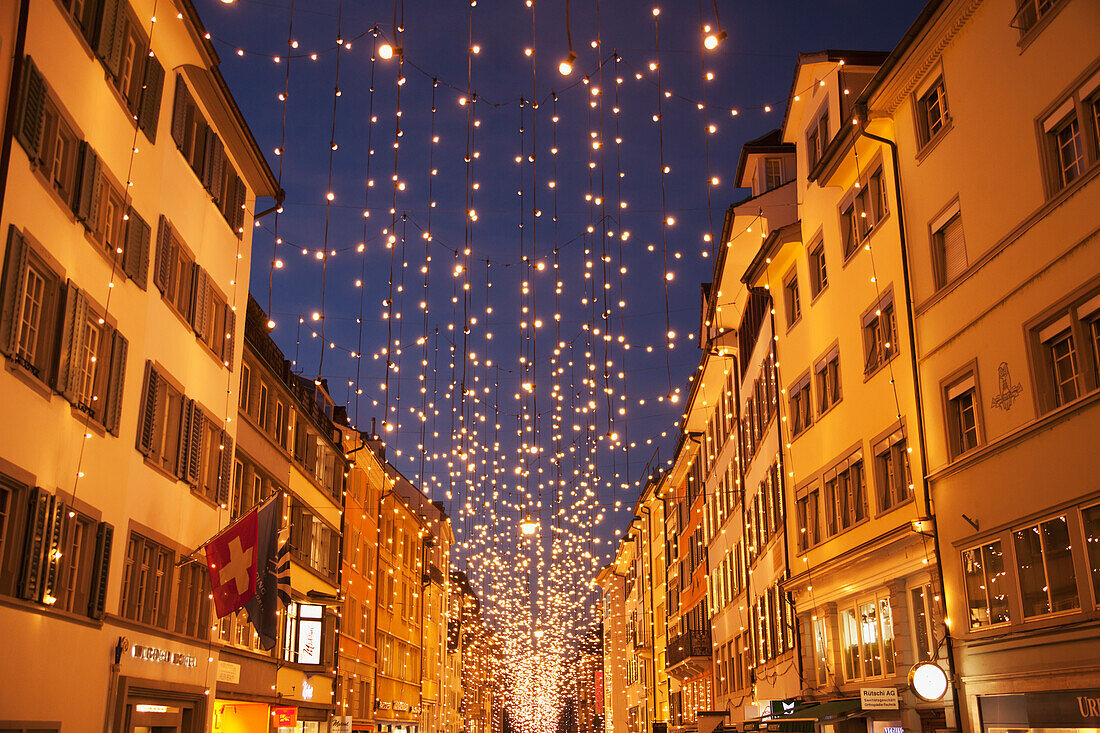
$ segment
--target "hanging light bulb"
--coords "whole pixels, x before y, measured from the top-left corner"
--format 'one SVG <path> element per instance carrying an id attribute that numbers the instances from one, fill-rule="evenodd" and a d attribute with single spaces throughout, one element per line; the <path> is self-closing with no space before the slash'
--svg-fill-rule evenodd
<path id="1" fill-rule="evenodd" d="M 393 56 L 394 50 L 392 46 L 388 43 L 384 43 L 379 46 L 378 53 L 380 57 L 384 60 L 388 60 Z"/>
<path id="2" fill-rule="evenodd" d="M 559 64 L 559 71 L 563 76 L 567 76 L 571 74 L 573 69 L 573 62 L 577 59 L 576 54 L 571 51 L 566 59 Z"/>
<path id="3" fill-rule="evenodd" d="M 523 520 L 521 521 L 520 526 L 522 533 L 526 536 L 534 535 L 540 525 L 528 511 Z"/>
<path id="4" fill-rule="evenodd" d="M 715 50 L 718 46 L 727 36 L 726 32 L 719 30 L 720 31 L 707 33 L 704 38 L 704 47 L 708 50 Z"/>

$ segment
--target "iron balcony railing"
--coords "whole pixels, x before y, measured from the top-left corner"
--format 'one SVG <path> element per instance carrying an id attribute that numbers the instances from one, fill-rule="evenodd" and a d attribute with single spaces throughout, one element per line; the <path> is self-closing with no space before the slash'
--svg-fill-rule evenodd
<path id="1" fill-rule="evenodd" d="M 711 634 L 709 630 L 689 630 L 669 640 L 666 651 L 666 667 L 670 668 L 691 657 L 711 657 Z"/>

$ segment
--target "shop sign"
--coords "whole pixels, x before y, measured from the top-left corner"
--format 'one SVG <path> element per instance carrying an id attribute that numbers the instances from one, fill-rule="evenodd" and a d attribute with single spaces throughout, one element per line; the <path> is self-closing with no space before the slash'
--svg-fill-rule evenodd
<path id="1" fill-rule="evenodd" d="M 938 701 L 945 696 L 948 686 L 948 679 L 945 671 L 937 664 L 933 662 L 921 662 L 914 666 L 909 673 L 908 678 L 909 684 L 914 693 L 924 701 Z"/>
<path id="2" fill-rule="evenodd" d="M 402 701 L 398 701 L 393 703 L 393 709 L 402 712 L 410 711 L 409 710 L 410 707 L 408 703 Z"/>
<path id="3" fill-rule="evenodd" d="M 352 733 L 352 716 L 333 716 L 329 722 L 329 729 L 330 733 Z"/>
<path id="4" fill-rule="evenodd" d="M 384 701 L 379 701 L 377 704 L 378 708 L 382 710 L 389 710 L 393 708 L 393 703 Z"/>
<path id="5" fill-rule="evenodd" d="M 861 706 L 861 710 L 895 710 L 899 709 L 899 700 L 897 688 L 891 687 L 885 687 L 881 688 L 860 688 Z"/>
<path id="6" fill-rule="evenodd" d="M 219 660 L 217 671 L 217 681 L 220 683 L 235 684 L 239 684 L 240 679 L 241 665 L 223 660 Z"/>
<path id="7" fill-rule="evenodd" d="M 297 717 L 297 707 L 277 707 L 272 709 L 273 720 L 276 727 L 296 727 L 298 722 Z"/>
<path id="8" fill-rule="evenodd" d="M 163 649 L 134 644 L 131 648 L 131 657 L 144 661 L 166 664 L 188 668 L 193 668 L 197 666 L 197 660 L 194 656 L 181 652 L 172 652 Z"/>
<path id="9" fill-rule="evenodd" d="M 419 715 L 421 711 L 421 707 L 419 706 L 414 706 L 410 707 L 409 712 L 416 715 Z"/>
<path id="10" fill-rule="evenodd" d="M 1090 728 L 1100 727 L 1100 690 L 1088 690 L 1070 691 L 1063 693 L 1027 695 L 1027 715 L 1029 724 L 1035 727 L 1067 727 Z"/>

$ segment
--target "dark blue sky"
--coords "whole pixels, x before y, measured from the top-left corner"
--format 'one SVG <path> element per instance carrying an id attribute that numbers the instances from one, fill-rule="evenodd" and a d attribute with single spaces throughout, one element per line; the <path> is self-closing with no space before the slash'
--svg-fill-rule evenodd
<path id="1" fill-rule="evenodd" d="M 389 384 L 392 405 L 400 389 L 399 468 L 412 478 L 423 470 L 432 499 L 449 485 L 445 459 L 408 461 L 421 439 L 421 422 L 408 408 L 421 408 L 420 384 L 439 402 L 439 414 L 423 424 L 428 453 L 452 451 L 448 343 L 455 343 L 461 372 L 463 303 L 454 252 L 470 246 L 468 314 L 478 318 L 466 342 L 467 385 L 492 388 L 473 409 L 490 416 L 486 441 L 500 440 L 505 499 L 523 503 L 514 483 L 537 493 L 537 473 L 523 480 L 514 475 L 517 414 L 540 411 L 538 443 L 551 450 L 549 360 L 556 341 L 572 342 L 574 363 L 559 382 L 567 393 L 571 371 L 580 379 L 585 361 L 595 362 L 597 434 L 615 433 L 637 445 L 627 453 L 598 448 L 599 504 L 624 503 L 598 533 L 625 525 L 640 477 L 656 446 L 669 457 L 682 404 L 659 402 L 671 384 L 684 394 L 700 353 L 686 337 L 698 327 L 699 283 L 710 280 L 712 260 L 701 256 L 706 232 L 718 235 L 725 208 L 745 195 L 730 185 L 741 144 L 779 125 L 798 52 L 835 48 L 890 50 L 920 9 L 918 0 L 718 2 L 722 28 L 730 35 L 717 51 L 702 57 L 700 22 L 714 23 L 711 1 L 660 4 L 661 83 L 673 96 L 662 99 L 662 126 L 654 123 L 658 94 L 649 65 L 656 57 L 652 3 L 607 0 L 599 4 L 574 1 L 572 39 L 579 58 L 570 78 L 556 72 L 567 51 L 563 1 L 537 2 L 533 43 L 531 13 L 522 0 L 481 0 L 473 10 L 472 87 L 479 97 L 470 178 L 478 219 L 469 223 L 465 214 L 467 114 L 468 3 L 408 0 L 404 5 L 402 127 L 396 174 L 406 187 L 397 193 L 398 241 L 394 253 L 394 309 L 404 316 L 387 330 L 383 302 L 389 292 L 391 251 L 384 247 L 393 198 L 396 59 L 375 65 L 374 117 L 370 124 L 371 27 L 392 38 L 394 7 L 388 3 L 297 0 L 286 112 L 282 183 L 287 195 L 276 256 L 284 262 L 268 286 L 276 220 L 268 216 L 254 238 L 251 291 L 278 323 L 273 336 L 305 375 L 316 376 L 322 347 L 310 314 L 322 311 L 322 263 L 316 251 L 337 251 L 328 261 L 323 306 L 326 348 L 321 374 L 363 429 L 382 414 L 385 359 L 372 357 L 397 338 L 405 345 Z M 281 162 L 273 153 L 282 139 L 290 0 L 197 0 L 221 57 L 223 72 L 274 170 Z M 609 282 L 611 385 L 626 392 L 627 416 L 607 421 L 603 341 L 584 358 L 585 323 L 600 328 L 604 281 Z M 533 355 L 519 329 L 521 282 L 530 275 L 536 316 L 545 319 Z M 361 298 L 364 313 L 358 414 L 349 380 L 355 380 Z M 419 381 L 424 353 L 414 340 L 425 331 L 419 301 L 429 303 L 426 380 Z M 521 354 L 534 359 L 534 397 L 513 398 L 526 380 Z M 554 248 L 560 263 L 560 333 L 554 336 Z M 669 265 L 668 310 L 676 345 L 666 360 L 665 248 Z M 433 237 L 427 297 L 421 271 L 429 213 Z M 587 285 L 602 297 L 595 310 L 580 302 L 586 292 L 585 261 L 595 262 Z M 531 120 L 532 71 L 527 46 L 537 60 L 537 119 Z M 339 95 L 333 117 L 337 36 L 352 44 L 339 52 Z M 598 70 L 597 33 L 606 59 L 617 51 L 623 60 Z M 600 262 L 605 232 L 630 231 L 628 240 L 607 236 L 608 263 Z M 524 272 L 521 253 L 546 264 L 546 270 Z M 565 445 L 577 437 L 565 400 Z M 591 390 L 575 381 L 574 403 L 588 402 Z M 590 108 L 592 86 L 601 87 L 600 107 Z M 368 138 L 375 154 L 368 164 L 375 187 L 367 188 Z M 497 406 L 504 429 L 490 436 Z M 429 211 L 429 169 L 437 206 Z M 456 487 L 450 503 L 452 516 L 462 488 Z M 532 236 L 532 208 L 542 210 Z M 676 220 L 661 237 L 664 216 Z M 662 189 L 659 160 L 669 169 Z M 530 160 L 514 160 L 535 153 L 534 184 Z M 593 152 L 591 132 L 605 145 Z M 604 204 L 585 201 L 603 191 Z M 486 349 L 496 368 L 485 370 Z"/>

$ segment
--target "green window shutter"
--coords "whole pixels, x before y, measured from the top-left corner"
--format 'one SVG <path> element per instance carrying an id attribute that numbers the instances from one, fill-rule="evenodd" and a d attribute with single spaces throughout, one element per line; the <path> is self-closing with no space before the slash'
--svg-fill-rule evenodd
<path id="1" fill-rule="evenodd" d="M 186 398 L 181 399 L 179 433 L 176 437 L 178 447 L 176 460 L 175 473 L 179 479 L 186 481 L 188 476 L 188 468 L 190 456 L 190 432 L 192 421 L 192 416 L 195 406 L 193 401 Z"/>
<path id="2" fill-rule="evenodd" d="M 20 575 L 19 596 L 24 599 L 37 601 L 41 596 L 43 571 L 45 562 L 44 549 L 47 543 L 54 506 L 55 498 L 41 488 L 35 487 L 29 493 L 29 502 L 26 529 L 22 551 L 22 565 Z"/>
<path id="3" fill-rule="evenodd" d="M 102 163 L 95 151 L 85 140 L 80 143 L 80 164 L 77 184 L 75 188 L 73 207 L 78 219 L 82 221 L 86 229 L 93 231 L 97 228 L 102 181 Z"/>
<path id="4" fill-rule="evenodd" d="M 233 440 L 224 429 L 221 434 L 221 443 L 219 475 L 217 493 L 217 500 L 220 505 L 227 506 L 229 501 L 233 464 Z"/>
<path id="5" fill-rule="evenodd" d="M 128 214 L 126 240 L 126 247 L 124 255 L 124 269 L 127 275 L 144 291 L 147 286 L 149 259 L 150 229 L 146 222 L 130 207 Z"/>
<path id="6" fill-rule="evenodd" d="M 110 358 L 108 383 L 103 414 L 105 427 L 112 434 L 118 437 L 123 396 L 127 354 L 128 354 L 128 340 L 117 330 L 113 330 L 112 335 L 111 354 Z"/>
<path id="7" fill-rule="evenodd" d="M 101 521 L 97 528 L 95 550 L 93 558 L 92 573 L 89 596 L 88 615 L 94 619 L 100 619 L 104 617 L 113 539 L 113 525 Z"/>
<path id="8" fill-rule="evenodd" d="M 146 366 L 142 405 L 138 423 L 137 438 L 137 449 L 146 456 L 152 454 L 155 435 L 156 415 L 159 402 L 160 377 L 152 362 L 146 362 Z"/>
<path id="9" fill-rule="evenodd" d="M 37 160 L 39 156 L 43 132 L 45 106 L 47 91 L 44 79 L 29 56 L 23 58 L 23 64 L 18 111 L 16 118 L 15 134 L 29 156 L 33 160 Z"/>
<path id="10" fill-rule="evenodd" d="M 43 578 L 41 588 L 40 601 L 51 605 L 56 597 L 56 587 L 60 562 L 60 548 L 62 533 L 68 509 L 62 502 L 55 498 L 52 511 L 47 524 L 47 533 L 43 549 L 44 557 Z"/>
<path id="11" fill-rule="evenodd" d="M 187 481 L 193 486 L 199 486 L 202 474 L 202 452 L 204 437 L 205 417 L 200 406 L 196 403 L 192 402 L 190 425 L 187 446 L 188 457 L 187 468 Z M 181 451 L 183 445 L 181 440 Z"/>
<path id="12" fill-rule="evenodd" d="M 224 326 L 225 336 L 222 340 L 222 351 L 221 349 L 222 360 L 228 369 L 232 370 L 235 350 L 235 312 L 230 304 L 224 305 L 225 311 Z"/>
<path id="13" fill-rule="evenodd" d="M 21 308 L 20 297 L 26 277 L 28 267 L 27 246 L 22 234 L 14 225 L 10 225 L 3 273 L 2 290 L 0 294 L 0 350 L 9 357 L 16 352 L 18 332 L 17 326 Z"/>
<path id="14" fill-rule="evenodd" d="M 187 109 L 190 103 L 190 96 L 182 75 L 177 75 L 175 82 L 172 124 L 172 136 L 178 148 L 182 150 L 186 135 Z"/>
<path id="15" fill-rule="evenodd" d="M 146 135 L 150 141 L 155 143 L 163 90 L 165 71 L 154 55 L 148 55 L 146 59 L 141 99 L 138 114 L 138 126 Z"/>
<path id="16" fill-rule="evenodd" d="M 55 387 L 67 399 L 75 404 L 77 396 L 80 373 L 76 360 L 82 351 L 84 332 L 83 326 L 88 317 L 88 304 L 85 296 L 70 280 L 65 290 L 65 308 L 63 314 L 61 338 L 59 353 L 60 357 Z"/>
<path id="17" fill-rule="evenodd" d="M 112 75 L 118 75 L 120 67 L 125 26 L 125 5 L 123 0 L 104 0 L 99 28 L 98 42 L 96 52 L 103 61 Z"/>
<path id="18" fill-rule="evenodd" d="M 234 204 L 234 208 L 230 216 L 230 220 L 235 228 L 239 236 L 243 227 L 244 219 L 244 207 L 246 204 L 246 190 L 243 182 L 239 176 L 234 178 L 235 194 L 233 198 Z"/>
<path id="19" fill-rule="evenodd" d="M 194 286 L 192 302 L 191 323 L 195 331 L 201 338 L 206 339 L 208 335 L 206 333 L 208 308 L 210 307 L 209 296 L 209 274 L 195 263 L 193 280 Z"/>
<path id="20" fill-rule="evenodd" d="M 158 235 L 156 251 L 156 264 L 154 272 L 154 284 L 163 293 L 168 291 L 172 267 L 174 263 L 174 254 L 172 248 L 172 229 L 166 218 L 162 214 L 159 220 Z"/>

